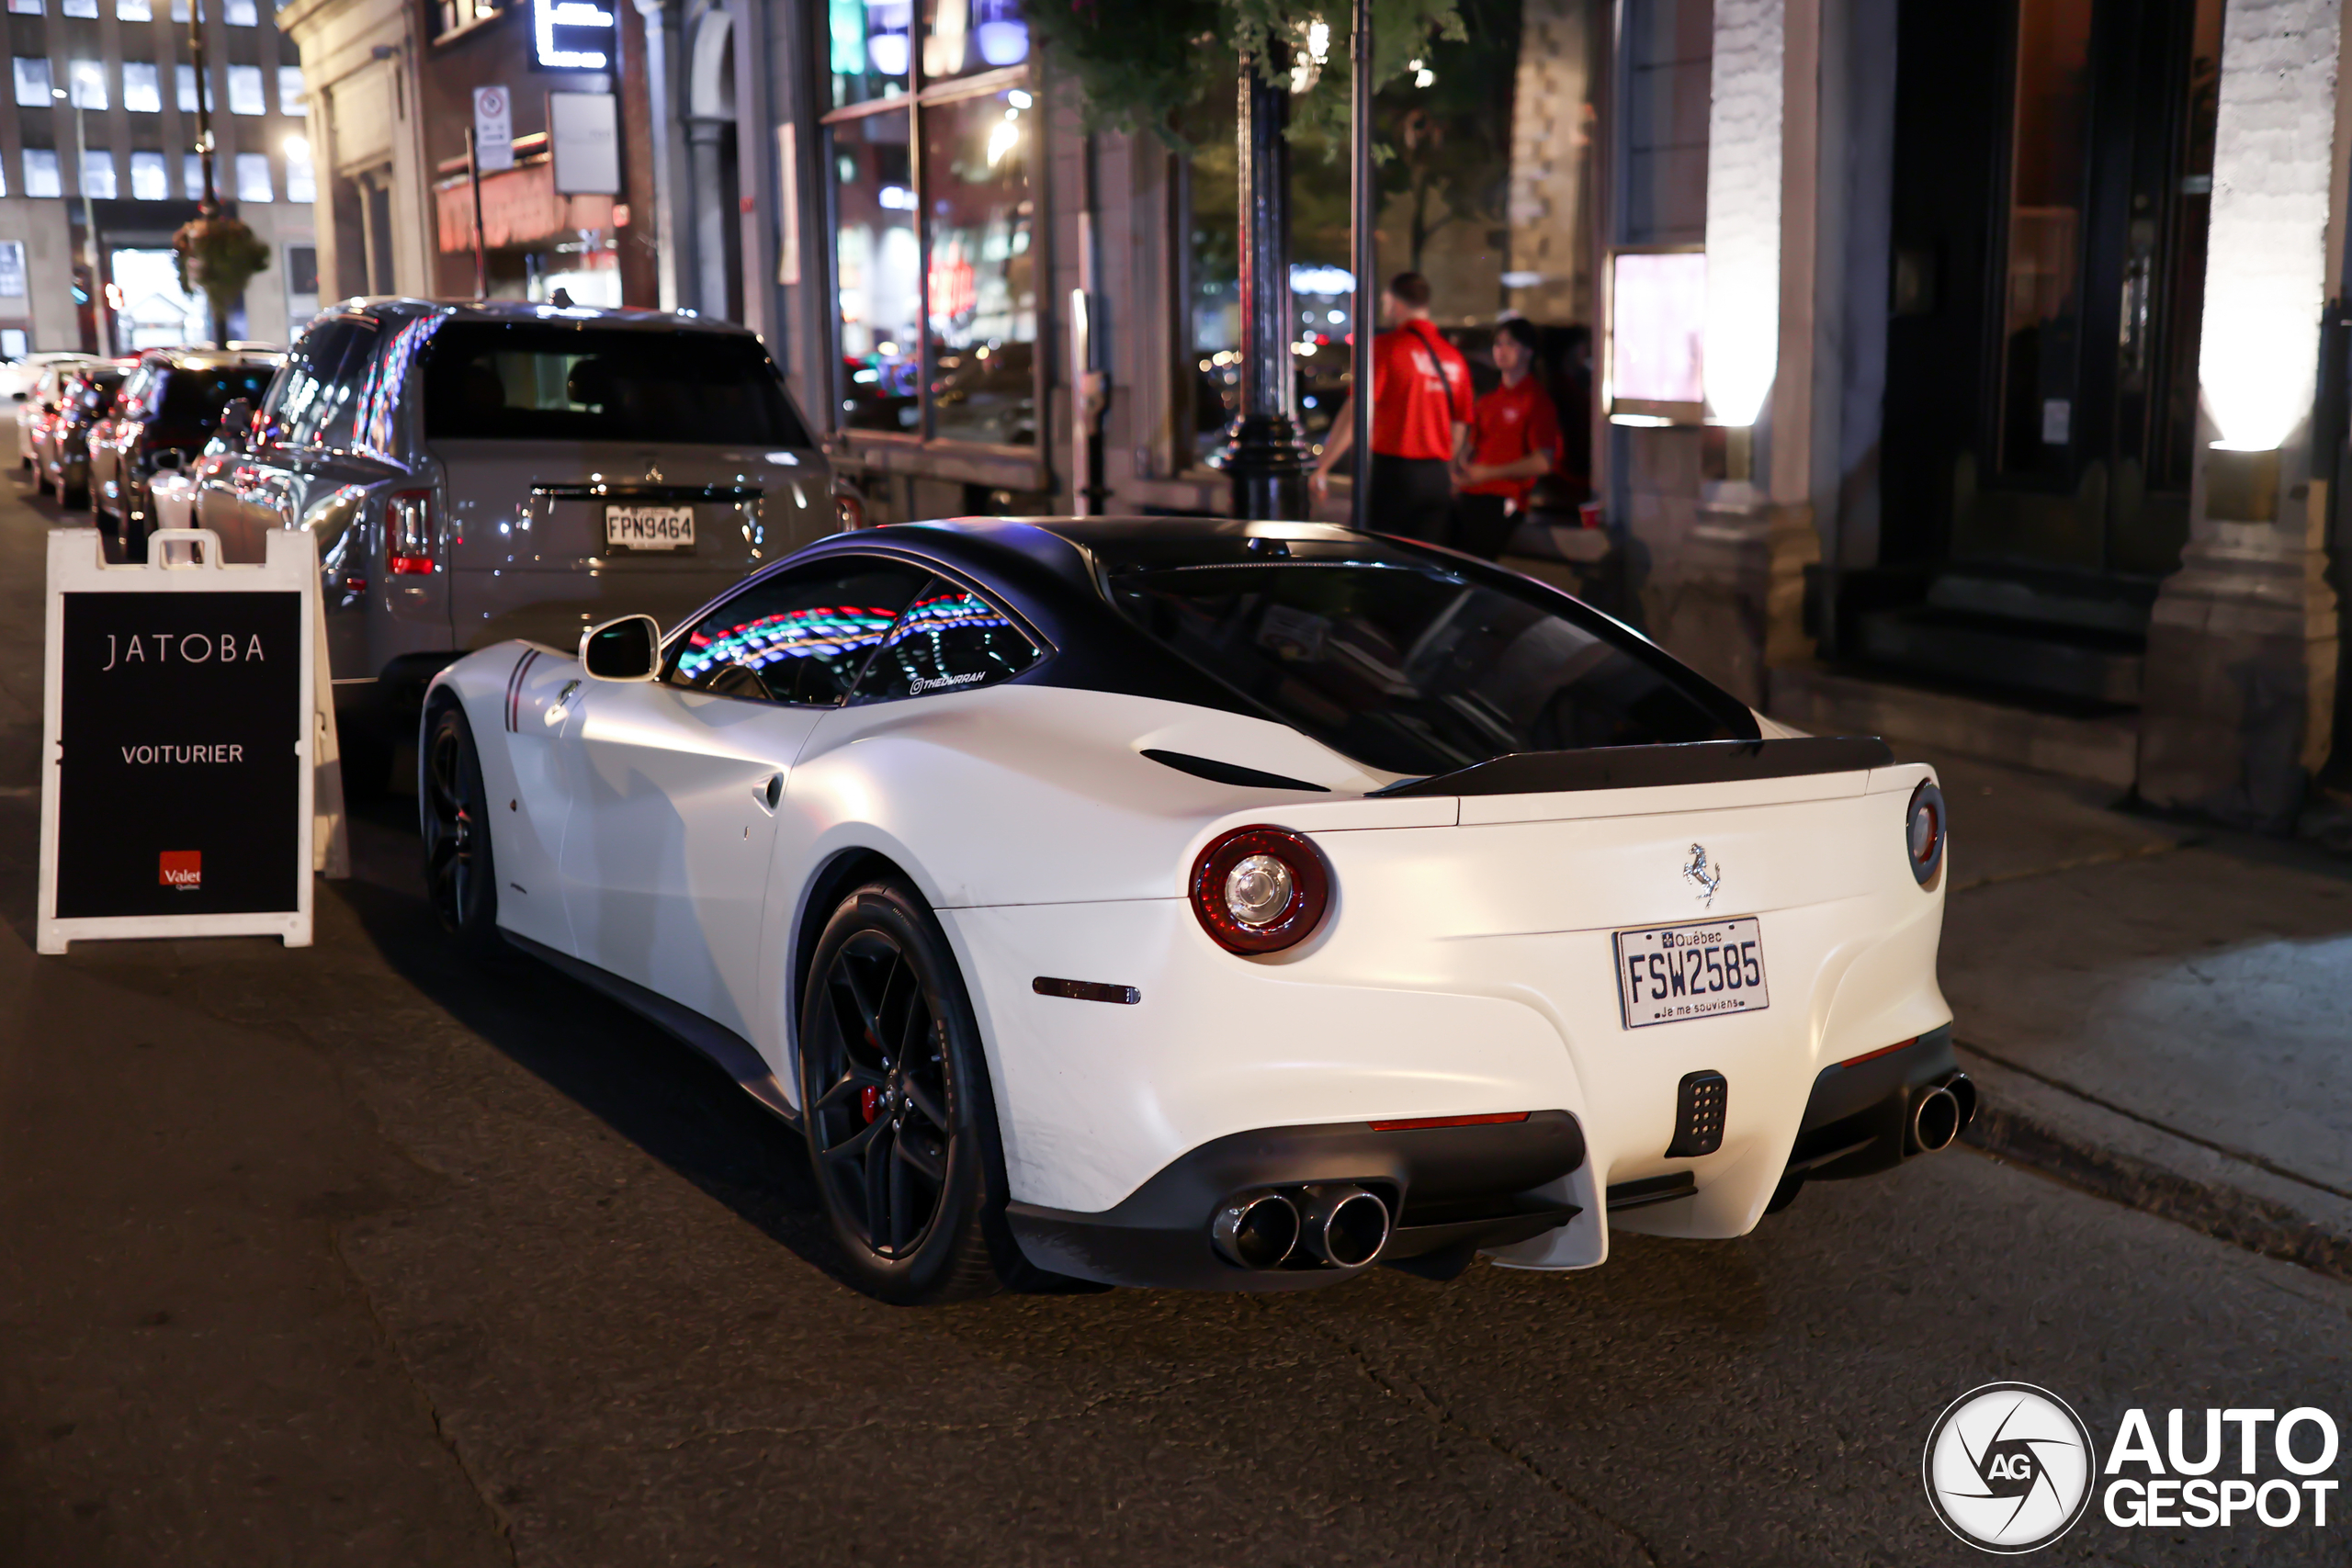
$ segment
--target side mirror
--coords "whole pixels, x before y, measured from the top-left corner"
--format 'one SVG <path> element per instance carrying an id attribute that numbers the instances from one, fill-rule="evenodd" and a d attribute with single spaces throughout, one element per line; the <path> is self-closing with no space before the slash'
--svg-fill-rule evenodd
<path id="1" fill-rule="evenodd" d="M 240 398 L 228 401 L 221 410 L 219 423 L 220 432 L 228 437 L 232 448 L 242 450 L 248 444 L 254 418 L 254 410 L 250 400 Z"/>
<path id="2" fill-rule="evenodd" d="M 581 640 L 581 662 L 591 678 L 619 682 L 644 682 L 655 680 L 660 652 L 660 628 L 653 617 L 640 615 L 622 617 L 585 630 Z"/>

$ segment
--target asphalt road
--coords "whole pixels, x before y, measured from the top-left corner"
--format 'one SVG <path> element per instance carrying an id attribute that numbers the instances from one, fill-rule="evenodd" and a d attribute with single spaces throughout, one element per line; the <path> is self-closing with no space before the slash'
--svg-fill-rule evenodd
<path id="1" fill-rule="evenodd" d="M 291 952 L 257 940 L 87 945 L 63 960 L 32 955 L 45 506 L 0 494 L 0 1565 L 72 1564 L 1427 1563 L 1906 1564 L 1983 1561 L 1941 1530 L 1921 1498 L 1920 1450 L 1938 1411 L 1974 1384 L 2018 1378 L 2062 1393 L 2107 1442 L 2124 1409 L 2320 1405 L 2346 1416 L 2346 1288 L 1962 1150 L 1871 1181 L 1818 1185 L 1747 1239 L 1698 1245 L 1623 1237 L 1602 1270 L 1544 1276 L 1480 1267 L 1443 1286 L 1385 1270 L 1335 1290 L 1278 1299 L 1140 1292 L 1001 1298 L 927 1312 L 878 1306 L 837 1282 L 795 1139 L 686 1051 L 570 983 L 527 964 L 484 972 L 453 960 L 420 896 L 403 799 L 356 825 L 356 877 L 321 890 L 317 946 Z M 2344 1562 L 2343 1528 L 2122 1530 L 2094 1512 L 2047 1558 L 2121 1562 Z"/>

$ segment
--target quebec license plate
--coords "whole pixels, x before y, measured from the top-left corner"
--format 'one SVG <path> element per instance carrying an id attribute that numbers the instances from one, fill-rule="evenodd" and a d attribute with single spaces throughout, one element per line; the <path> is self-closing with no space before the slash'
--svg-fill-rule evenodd
<path id="1" fill-rule="evenodd" d="M 1769 1003 L 1758 918 L 1749 917 L 1614 932 L 1617 975 L 1624 1023 L 1628 1029 L 1732 1013 L 1762 1010 Z"/>
<path id="2" fill-rule="evenodd" d="M 691 550 L 695 544 L 694 509 L 689 505 L 606 505 L 605 515 L 606 547 L 642 551 Z"/>

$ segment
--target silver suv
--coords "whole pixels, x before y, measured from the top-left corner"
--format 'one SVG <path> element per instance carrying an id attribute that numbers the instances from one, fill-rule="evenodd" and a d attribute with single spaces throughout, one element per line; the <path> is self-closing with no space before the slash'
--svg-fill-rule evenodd
<path id="1" fill-rule="evenodd" d="M 752 570 L 840 527 L 828 468 L 759 338 L 741 328 L 637 310 L 389 299 L 352 301 L 305 328 L 243 435 L 197 465 L 196 525 L 220 532 L 230 560 L 261 559 L 265 530 L 302 526 L 320 540 L 331 660 L 349 774 L 361 788 L 380 781 L 393 736 L 413 724 L 425 683 L 463 651 L 517 637 L 571 649 L 584 626 L 631 611 L 674 622 Z M 232 404 L 221 421 L 227 432 L 245 411 Z"/>

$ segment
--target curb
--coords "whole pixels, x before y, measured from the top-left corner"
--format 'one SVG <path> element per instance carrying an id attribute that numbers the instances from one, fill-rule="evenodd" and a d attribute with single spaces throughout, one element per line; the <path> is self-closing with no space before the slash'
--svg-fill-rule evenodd
<path id="1" fill-rule="evenodd" d="M 2295 1264 L 2338 1281 L 2352 1282 L 2352 1197 L 2135 1115 L 1964 1043 L 1955 1042 L 1957 1055 L 1982 1089 L 1979 1112 L 1962 1136 L 1966 1144 L 2102 1198 L 2180 1224 L 2256 1254 Z"/>

